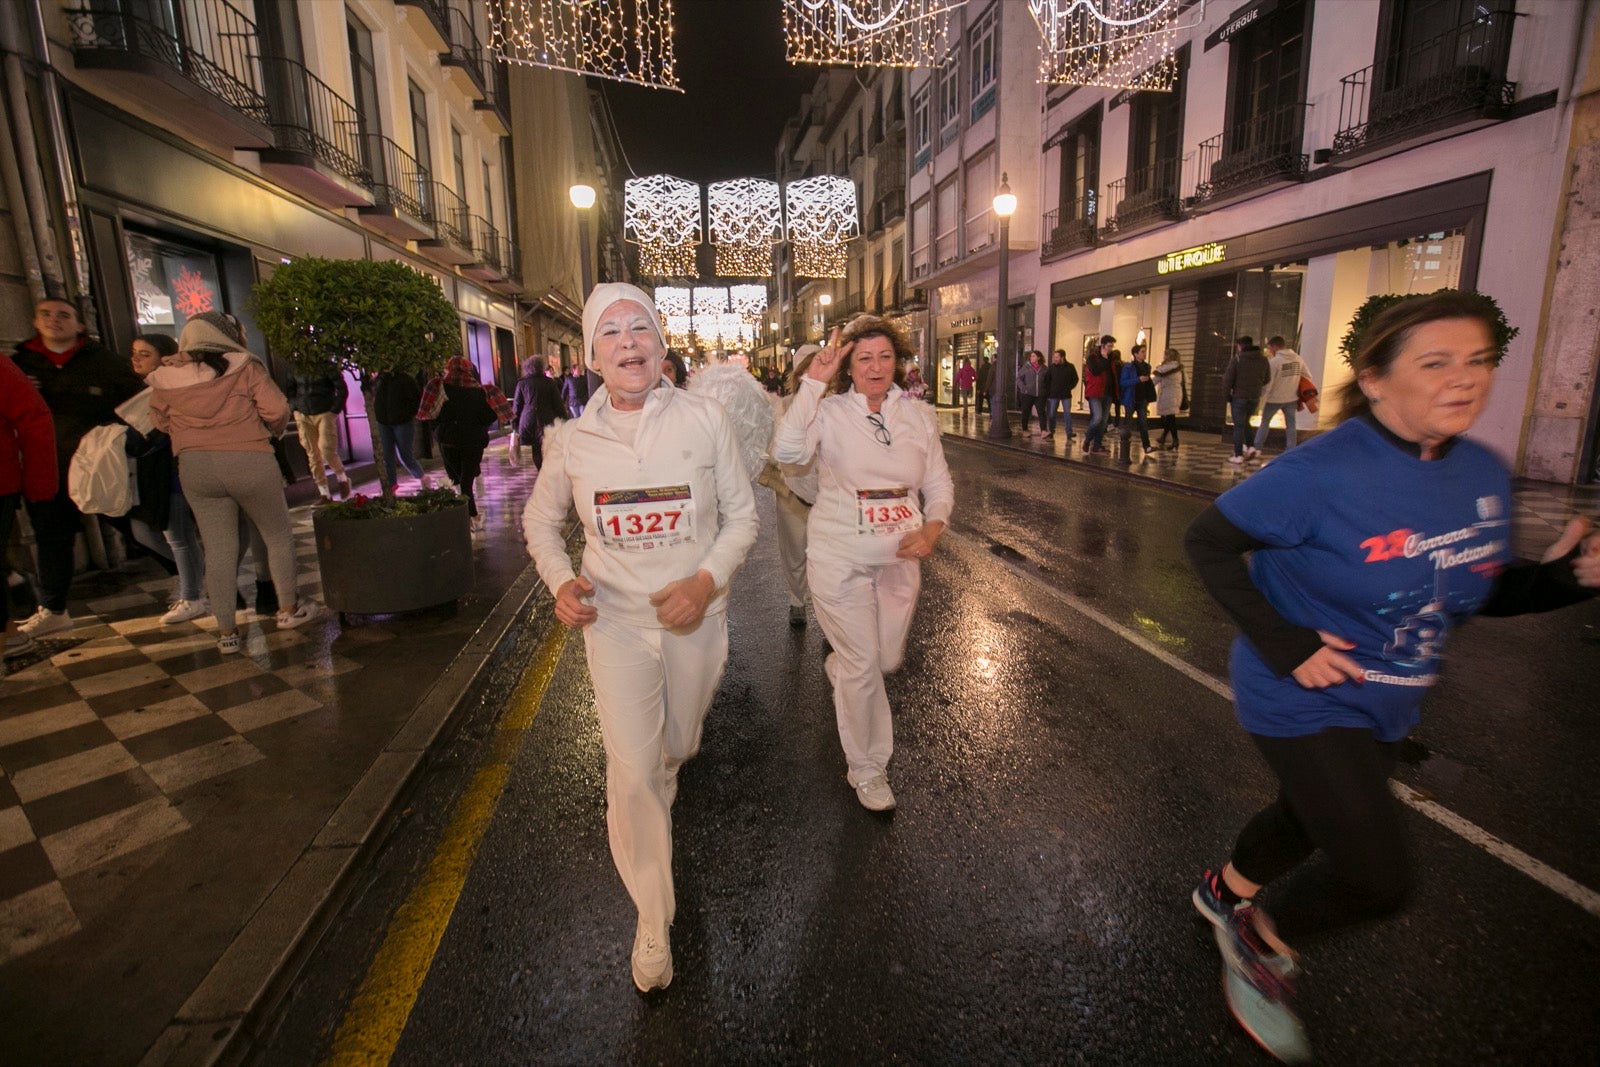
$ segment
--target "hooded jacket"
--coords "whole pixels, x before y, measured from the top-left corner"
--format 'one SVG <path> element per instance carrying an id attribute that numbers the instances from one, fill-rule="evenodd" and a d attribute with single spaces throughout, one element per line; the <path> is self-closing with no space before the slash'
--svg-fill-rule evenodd
<path id="1" fill-rule="evenodd" d="M 157 428 L 170 435 L 175 456 L 190 451 L 272 452 L 272 438 L 283 434 L 290 415 L 287 399 L 255 358 L 244 351 L 226 354 L 227 371 L 219 377 L 203 362 L 186 362 L 158 367 L 147 379 L 152 389 L 151 416 Z"/>
<path id="2" fill-rule="evenodd" d="M 51 359 L 41 339 L 36 336 L 17 345 L 13 357 L 14 365 L 35 383 L 52 416 L 59 476 L 64 479 L 72 457 L 84 435 L 93 427 L 119 422 L 115 411 L 117 406 L 143 390 L 144 385 L 133 372 L 129 361 L 118 356 L 98 342 L 83 336 L 71 356 L 59 366 Z"/>

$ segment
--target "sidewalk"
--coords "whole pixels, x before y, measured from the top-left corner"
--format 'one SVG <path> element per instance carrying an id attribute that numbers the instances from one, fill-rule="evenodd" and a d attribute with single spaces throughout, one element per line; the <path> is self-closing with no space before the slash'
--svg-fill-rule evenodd
<path id="1" fill-rule="evenodd" d="M 485 457 L 480 504 L 488 530 L 475 538 L 476 585 L 457 605 L 408 616 L 355 619 L 344 629 L 330 616 L 294 631 L 243 613 L 244 655 L 223 657 L 215 648 L 213 620 L 161 626 L 173 583 L 147 560 L 79 578 L 69 606 L 76 627 L 41 640 L 41 651 L 11 663 L 12 674 L 0 683 L 0 1044 L 0 1062 L 126 1064 L 206 1063 L 217 1056 L 340 881 L 480 669 L 538 589 L 517 528 L 534 473 L 507 465 L 504 444 L 495 442 Z M 316 495 L 307 478 L 290 490 L 301 594 L 321 599 L 309 507 L 294 503 Z M 356 489 L 379 492 L 370 475 Z"/>
<path id="2" fill-rule="evenodd" d="M 1180 430 L 1181 447 L 1175 452 L 1143 453 L 1135 431 L 1127 462 L 1120 459 L 1118 430 L 1112 427 L 1105 441 L 1112 450 L 1110 455 L 1087 455 L 1081 450 L 1088 416 L 1078 413 L 1073 427 L 1077 437 L 1069 442 L 1059 426 L 1052 438 L 1028 437 L 1021 434 L 1019 414 L 1010 413 L 1011 436 L 998 442 L 988 438 L 989 416 L 955 408 L 939 407 L 937 413 L 944 435 L 1067 463 L 1110 476 L 1157 483 L 1180 492 L 1213 498 L 1248 476 L 1263 464 L 1230 465 L 1231 443 L 1224 444 L 1218 432 Z M 1586 514 L 1600 525 L 1600 485 L 1573 486 L 1518 479 L 1513 484 L 1512 551 L 1529 558 L 1537 555 L 1555 540 L 1570 517 Z M 1261 461 L 1267 463 L 1281 453 L 1282 430 L 1275 427 Z M 1159 438 L 1159 425 L 1151 423 L 1151 441 Z"/>

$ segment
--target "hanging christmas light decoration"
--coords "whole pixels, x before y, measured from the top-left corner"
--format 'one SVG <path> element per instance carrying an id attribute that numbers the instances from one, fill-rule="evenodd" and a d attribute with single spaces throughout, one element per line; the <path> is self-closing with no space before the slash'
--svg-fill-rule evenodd
<path id="1" fill-rule="evenodd" d="M 753 325 L 758 324 L 765 316 L 768 294 L 766 286 L 760 285 L 746 284 L 731 286 L 729 290 L 729 304 L 731 312 L 742 322 Z"/>
<path id="2" fill-rule="evenodd" d="M 1178 42 L 1180 0 L 1029 0 L 1030 9 L 1042 35 L 1040 81 L 1046 83 L 1162 91 L 1173 90 L 1178 72 L 1174 53 Z"/>
<path id="3" fill-rule="evenodd" d="M 937 67 L 952 44 L 950 14 L 968 0 L 783 0 L 787 61 L 801 63 L 856 66 Z"/>
<path id="4" fill-rule="evenodd" d="M 506 61 L 577 73 L 658 88 L 681 90 L 674 66 L 672 0 L 487 0 L 492 50 Z"/>
<path id="5" fill-rule="evenodd" d="M 688 348 L 692 343 L 692 290 L 686 287 L 657 287 L 654 291 L 654 299 L 666 333 L 668 344 L 675 348 Z"/>
<path id="6" fill-rule="evenodd" d="M 855 183 L 848 177 L 824 175 L 789 183 L 785 190 L 788 237 L 794 251 L 794 271 L 797 276 L 812 278 L 844 278 L 847 256 L 844 242 L 859 235 Z"/>
<path id="7" fill-rule="evenodd" d="M 695 252 L 703 233 L 700 188 L 697 184 L 666 175 L 654 175 L 625 181 L 624 233 L 639 244 L 639 269 L 643 275 L 688 278 L 698 277 Z"/>
<path id="8" fill-rule="evenodd" d="M 703 347 L 719 347 L 721 340 L 723 319 L 728 315 L 729 295 L 727 287 L 696 286 L 693 290 L 693 304 L 692 331 Z"/>
<path id="9" fill-rule="evenodd" d="M 708 225 L 715 250 L 716 274 L 731 277 L 766 276 L 772 273 L 772 245 L 781 232 L 781 204 L 778 183 L 754 178 L 711 183 L 707 188 Z"/>

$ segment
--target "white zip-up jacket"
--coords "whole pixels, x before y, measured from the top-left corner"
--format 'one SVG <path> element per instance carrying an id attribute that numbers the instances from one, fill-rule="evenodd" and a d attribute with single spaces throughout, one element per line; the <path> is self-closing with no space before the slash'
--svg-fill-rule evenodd
<path id="1" fill-rule="evenodd" d="M 816 456 L 819 490 L 807 524 L 808 554 L 826 559 L 869 564 L 894 563 L 902 533 L 886 536 L 869 532 L 862 520 L 862 493 L 899 488 L 920 496 L 921 520 L 948 522 L 954 503 L 953 483 L 942 448 L 936 414 L 928 404 L 911 399 L 897 386 L 892 385 L 879 413 L 892 443 L 886 447 L 879 439 L 864 397 L 854 391 L 823 398 L 824 383 L 805 377 L 777 428 L 772 456 L 779 463 L 804 463 Z"/>
<path id="2" fill-rule="evenodd" d="M 752 489 L 731 427 L 720 404 L 662 383 L 647 397 L 633 445 L 625 444 L 602 417 L 610 404 L 604 386 L 596 390 L 579 418 L 555 424 L 545 434 L 543 464 L 523 515 L 525 538 L 540 575 L 552 593 L 575 577 L 560 530 L 570 508 L 575 508 L 586 533 L 581 572 L 596 587 L 592 603 L 602 618 L 661 628 L 649 596 L 670 582 L 707 570 L 718 587 L 706 614 L 726 611 L 727 584 L 755 541 L 759 527 Z M 652 539 L 654 529 L 662 540 L 647 547 L 622 543 L 627 536 Z M 674 540 L 686 516 L 693 540 Z M 685 486 L 692 504 L 670 489 Z M 630 494 L 629 490 L 652 490 L 656 493 Z"/>

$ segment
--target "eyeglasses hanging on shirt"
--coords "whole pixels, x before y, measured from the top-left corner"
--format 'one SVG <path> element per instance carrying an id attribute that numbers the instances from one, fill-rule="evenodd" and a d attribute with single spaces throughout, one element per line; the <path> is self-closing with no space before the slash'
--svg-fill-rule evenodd
<path id="1" fill-rule="evenodd" d="M 877 441 L 887 448 L 892 445 L 892 437 L 883 417 L 880 413 L 868 413 L 867 418 L 873 427 L 873 434 Z"/>

